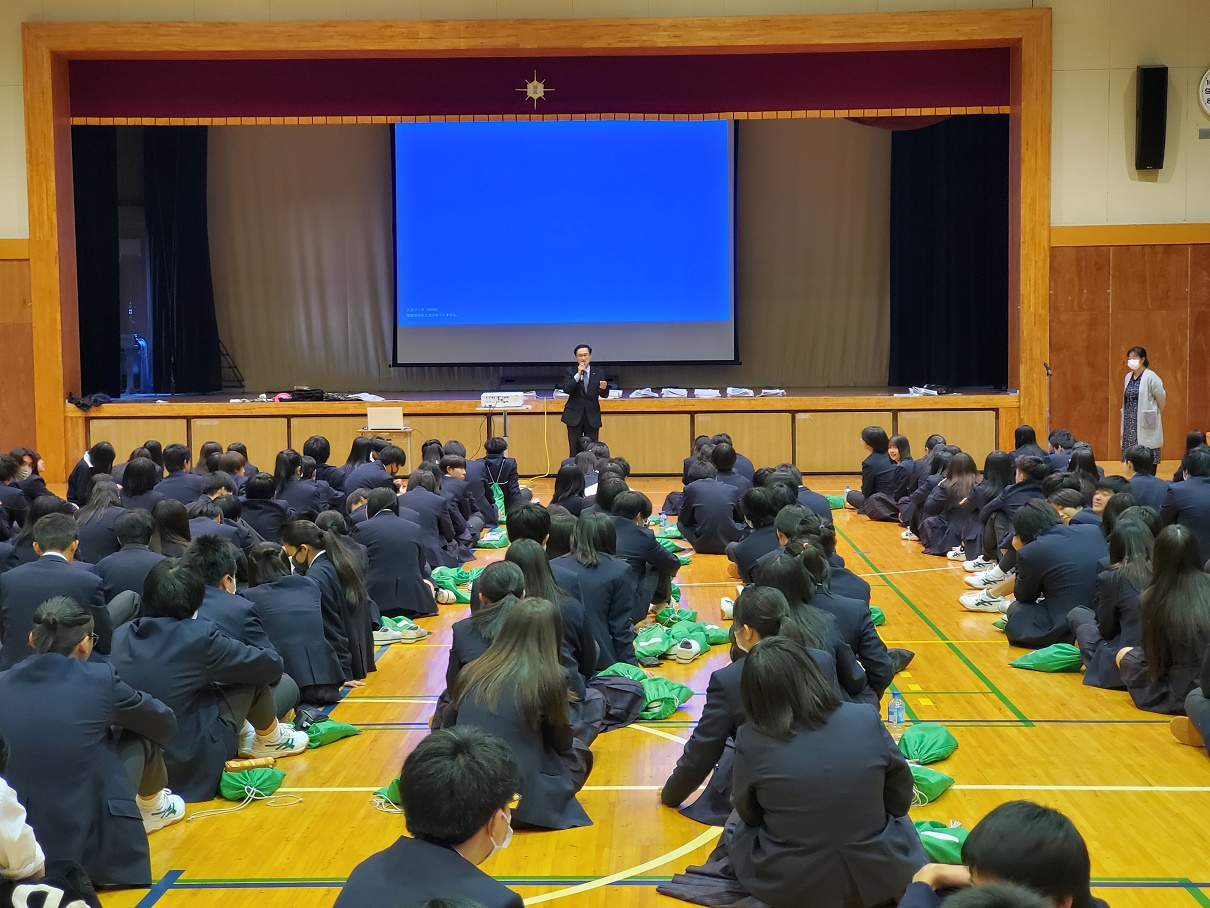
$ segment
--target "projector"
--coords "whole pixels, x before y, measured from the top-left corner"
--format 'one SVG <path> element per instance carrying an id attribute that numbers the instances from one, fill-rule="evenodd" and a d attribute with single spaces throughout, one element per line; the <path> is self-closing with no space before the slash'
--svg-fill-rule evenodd
<path id="1" fill-rule="evenodd" d="M 488 392 L 481 395 L 480 407 L 486 409 L 521 409 L 524 405 L 524 392 Z"/>

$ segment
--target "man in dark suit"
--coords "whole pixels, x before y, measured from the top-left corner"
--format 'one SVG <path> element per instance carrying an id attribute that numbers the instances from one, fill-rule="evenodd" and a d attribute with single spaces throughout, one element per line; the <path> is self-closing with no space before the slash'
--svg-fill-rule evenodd
<path id="1" fill-rule="evenodd" d="M 141 596 L 144 582 L 149 571 L 155 564 L 164 559 L 163 555 L 151 551 L 148 546 L 154 527 L 154 520 L 148 512 L 140 510 L 125 511 L 115 524 L 115 532 L 121 547 L 119 551 L 103 558 L 95 566 L 94 571 L 101 577 L 103 594 L 106 602 L 111 602 L 119 593 L 132 592 Z"/>
<path id="2" fill-rule="evenodd" d="M 1167 494 L 1161 512 L 1162 523 L 1166 526 L 1175 522 L 1188 528 L 1198 541 L 1202 563 L 1210 559 L 1210 447 L 1200 446 L 1187 452 L 1182 461 L 1182 471 L 1185 476 L 1185 481 L 1173 484 Z"/>
<path id="3" fill-rule="evenodd" d="M 567 427 L 570 457 L 574 457 L 580 451 L 580 438 L 585 435 L 594 441 L 598 440 L 602 420 L 599 400 L 607 394 L 608 385 L 601 367 L 592 367 L 592 348 L 586 344 L 580 344 L 574 350 L 576 365 L 566 369 L 562 389 L 568 396 L 564 406 L 561 420 Z"/>
<path id="4" fill-rule="evenodd" d="M 511 810 L 516 806 L 520 775 L 515 759 L 505 742 L 476 728 L 460 726 L 435 732 L 423 739 L 406 758 L 399 779 L 399 790 L 408 832 L 387 849 L 369 857 L 353 870 L 335 903 L 335 908 L 359 908 L 370 905 L 420 905 L 437 898 L 464 901 L 488 908 L 522 908 L 522 898 L 475 867 L 512 841 Z"/>
<path id="5" fill-rule="evenodd" d="M 699 461 L 689 467 L 677 526 L 686 540 L 701 554 L 725 554 L 727 545 L 739 541 L 743 536 L 745 528 L 739 510 L 740 492 L 733 486 L 714 479 L 717 472 L 713 465 Z"/>
<path id="6" fill-rule="evenodd" d="M 616 556 L 627 562 L 635 576 L 637 584 L 634 617 L 635 624 L 645 618 L 652 604 L 666 605 L 671 599 L 671 581 L 680 568 L 679 558 L 661 545 L 645 524 L 652 511 L 652 504 L 644 493 L 626 490 L 614 500 L 612 519 L 616 529 Z"/>
<path id="7" fill-rule="evenodd" d="M 166 476 L 156 484 L 155 490 L 164 496 L 188 505 L 202 495 L 203 477 L 191 472 L 190 450 L 182 444 L 170 444 L 162 451 Z"/>
<path id="8" fill-rule="evenodd" d="M 1138 499 L 1141 504 L 1152 508 L 1159 512 L 1163 509 L 1171 484 L 1156 476 L 1156 466 L 1151 450 L 1137 444 L 1126 451 L 1126 459 L 1132 472 L 1129 482 L 1131 491 Z"/>
<path id="9" fill-rule="evenodd" d="M 101 578 L 87 569 L 72 563 L 78 544 L 76 521 L 68 515 L 55 513 L 42 517 L 33 529 L 33 548 L 39 556 L 37 560 L 14 568 L 0 575 L 0 671 L 7 670 L 30 654 L 29 636 L 35 611 L 44 602 L 56 596 L 65 596 L 74 600 L 92 615 L 97 639 L 95 648 L 98 653 L 109 653 L 113 630 L 112 621 L 104 601 Z"/>
<path id="10" fill-rule="evenodd" d="M 406 463 L 406 453 L 396 445 L 388 445 L 382 449 L 377 458 L 357 467 L 349 473 L 345 480 L 344 488 L 348 493 L 358 489 L 370 490 L 380 488 L 396 490 L 395 479 Z"/>
<path id="11" fill-rule="evenodd" d="M 1106 541 L 1098 528 L 1086 525 L 1064 525 L 1054 507 L 1043 499 L 1035 499 L 1024 504 L 1013 516 L 1014 547 L 1018 549 L 1017 570 L 1014 591 L 1016 602 L 1007 606 L 1005 634 L 1011 645 L 1037 649 L 1061 642 L 1072 643 L 1074 638 L 1067 622 L 1067 614 L 1075 607 L 1092 608 L 1096 595 L 1097 562 L 1108 554 Z"/>
<path id="12" fill-rule="evenodd" d="M 399 517 L 399 499 L 394 493 L 384 489 L 376 489 L 370 493 L 366 506 L 362 510 L 369 516 L 354 527 L 351 538 L 366 548 L 368 565 L 365 581 L 368 594 L 382 614 L 393 617 L 400 615 L 410 618 L 428 617 L 438 614 L 433 589 L 427 582 L 429 572 L 426 562 L 423 532 L 415 523 Z"/>

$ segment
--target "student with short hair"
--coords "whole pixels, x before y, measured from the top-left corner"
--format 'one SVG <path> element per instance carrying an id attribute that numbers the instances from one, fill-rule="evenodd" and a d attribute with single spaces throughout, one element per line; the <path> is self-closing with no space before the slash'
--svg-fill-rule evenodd
<path id="1" fill-rule="evenodd" d="M 437 464 L 442 472 L 442 493 L 462 517 L 465 524 L 465 531 L 471 541 L 477 541 L 488 522 L 488 516 L 480 512 L 476 497 L 468 479 L 468 463 L 465 456 L 446 452 Z"/>
<path id="2" fill-rule="evenodd" d="M 266 542 L 280 543 L 281 535 L 281 527 L 295 516 L 295 512 L 286 501 L 276 497 L 281 491 L 274 476 L 261 472 L 250 476 L 244 484 L 243 493 L 242 519 Z"/>
<path id="3" fill-rule="evenodd" d="M 1131 472 L 1129 481 L 1131 490 L 1141 503 L 1158 511 L 1162 509 L 1170 488 L 1170 483 L 1156 476 L 1156 466 L 1150 449 L 1136 444 L 1125 451 L 1125 460 Z"/>
<path id="4" fill-rule="evenodd" d="M 471 899 L 486 908 L 522 908 L 522 898 L 475 867 L 512 842 L 511 812 L 518 807 L 519 774 L 516 759 L 505 742 L 470 726 L 437 731 L 424 738 L 405 759 L 399 781 L 401 803 L 410 837 L 400 837 L 392 846 L 366 859 L 353 870 L 335 903 L 335 908 L 360 908 L 367 905 L 414 904 L 438 897 Z"/>
<path id="5" fill-rule="evenodd" d="M 485 456 L 478 461 L 483 465 L 485 486 L 489 498 L 495 499 L 490 486 L 497 485 L 501 488 L 505 512 L 520 500 L 529 500 L 532 496 L 529 490 L 520 488 L 517 463 L 515 459 L 507 456 L 508 447 L 507 440 L 501 437 L 490 437 L 484 444 Z"/>
<path id="6" fill-rule="evenodd" d="M 381 488 L 397 491 L 395 480 L 406 464 L 406 454 L 402 449 L 394 445 L 386 445 L 377 456 L 350 469 L 345 476 L 344 488 L 347 493 L 357 489 L 371 490 Z"/>
<path id="7" fill-rule="evenodd" d="M 377 488 L 371 492 L 363 509 L 368 517 L 354 526 L 351 539 L 366 547 L 368 561 L 365 580 L 367 594 L 376 604 L 380 614 L 394 617 L 401 615 L 410 619 L 434 616 L 438 613 L 426 558 L 425 537 L 416 523 L 399 517 L 400 500 L 392 491 Z"/>
<path id="8" fill-rule="evenodd" d="M 755 469 L 751 459 L 739 452 L 735 447 L 732 436 L 728 433 L 724 432 L 713 435 L 709 440 L 709 444 L 715 446 L 722 444 L 730 445 L 736 453 L 735 471 L 750 481 L 754 478 Z M 705 455 L 709 459 L 712 450 Z"/>
<path id="9" fill-rule="evenodd" d="M 727 551 L 728 558 L 735 563 L 739 578 L 746 582 L 752 582 L 754 569 L 760 557 L 779 548 L 774 522 L 780 508 L 769 487 L 756 487 L 745 492 L 740 501 L 740 509 L 746 523 L 750 530 L 747 535 Z"/>
<path id="10" fill-rule="evenodd" d="M 116 454 L 113 445 L 105 440 L 92 445 L 70 472 L 67 481 L 66 500 L 78 506 L 83 505 L 88 497 L 90 479 L 99 474 L 110 474 L 113 468 Z"/>
<path id="11" fill-rule="evenodd" d="M 262 471 L 250 461 L 249 455 L 247 447 L 244 443 L 236 441 L 231 443 L 227 447 L 226 454 L 237 454 L 244 459 L 244 475 L 250 476 Z"/>
<path id="12" fill-rule="evenodd" d="M 336 493 L 344 493 L 344 474 L 340 467 L 330 464 L 331 448 L 329 440 L 324 435 L 312 435 L 303 443 L 302 453 L 303 457 L 311 457 L 316 462 L 315 477 L 318 481 L 326 482 Z"/>
<path id="13" fill-rule="evenodd" d="M 178 722 L 170 705 L 131 685 L 108 661 L 89 659 L 97 640 L 92 617 L 75 601 L 66 597 L 51 597 L 37 608 L 28 637 L 32 655 L 0 675 L 0 729 L 11 751 L 6 778 L 28 810 L 28 819 L 49 861 L 74 861 L 82 866 L 97 887 L 150 886 L 151 878 L 147 834 L 184 819 L 184 801 L 169 790 L 163 748 L 178 736 Z"/>
<path id="14" fill-rule="evenodd" d="M 121 501 L 122 507 L 129 509 L 141 508 L 150 511 L 158 501 L 163 499 L 164 495 L 155 488 L 159 481 L 158 470 L 154 462 L 147 458 L 137 458 L 126 464 L 123 474 Z"/>
<path id="15" fill-rule="evenodd" d="M 1161 517 L 1165 526 L 1175 523 L 1188 527 L 1197 541 L 1203 564 L 1210 559 L 1210 447 L 1200 446 L 1186 453 L 1182 461 L 1182 470 L 1186 481 L 1173 484 L 1166 496 L 1161 511 Z"/>
<path id="16" fill-rule="evenodd" d="M 686 473 L 687 482 L 684 488 L 677 525 L 685 539 L 701 554 L 725 554 L 727 546 L 740 540 L 745 530 L 739 507 L 740 494 L 736 486 L 716 481 L 717 471 L 713 464 L 698 462 L 690 465 Z"/>
<path id="17" fill-rule="evenodd" d="M 795 492 L 796 502 L 816 515 L 825 523 L 832 523 L 831 506 L 826 497 L 808 488 L 803 482 L 802 474 L 794 464 L 786 462 L 777 465 L 762 485 L 770 489 L 777 482 L 784 482 Z"/>
<path id="18" fill-rule="evenodd" d="M 140 509 L 132 511 L 123 511 L 113 527 L 120 546 L 118 551 L 102 559 L 95 564 L 94 571 L 102 580 L 102 590 L 105 601 L 110 604 L 121 593 L 131 593 L 141 596 L 144 581 L 151 568 L 166 556 L 150 550 L 149 544 L 155 528 L 154 517 L 146 511 Z"/>
<path id="19" fill-rule="evenodd" d="M 1090 889 L 1090 861 L 1086 844 L 1071 820 L 1057 810 L 1027 801 L 1010 801 L 992 809 L 971 831 L 961 849 L 962 865 L 928 864 L 919 871 L 899 902 L 899 908 L 931 908 L 950 903 L 939 890 L 1006 883 L 1017 884 L 1044 897 L 1053 908 L 1108 908 L 1105 902 L 1092 896 Z"/>
<path id="20" fill-rule="evenodd" d="M 652 505 L 646 495 L 640 492 L 629 490 L 615 497 L 613 507 L 613 520 L 616 532 L 616 555 L 629 565 L 635 575 L 636 589 L 633 617 L 635 624 L 643 620 L 653 605 L 665 605 L 671 601 L 671 583 L 681 566 L 677 556 L 663 547 L 656 539 L 653 531 L 647 527 L 647 520 L 652 514 Z"/>
<path id="21" fill-rule="evenodd" d="M 856 509 L 861 513 L 866 513 L 865 506 L 866 499 L 878 493 L 889 495 L 894 489 L 896 470 L 896 465 L 888 455 L 889 439 L 885 430 L 878 426 L 868 426 L 861 431 L 861 443 L 868 453 L 862 463 L 861 472 L 861 490 L 851 490 L 846 499 L 846 505 Z"/>
<path id="22" fill-rule="evenodd" d="M 1078 444 L 1075 436 L 1069 431 L 1062 429 L 1056 429 L 1051 431 L 1048 437 L 1049 450 L 1046 457 L 1052 471 L 1056 473 L 1067 471 L 1074 447 Z"/>
<path id="23" fill-rule="evenodd" d="M 201 495 L 202 482 L 201 477 L 190 471 L 192 466 L 189 449 L 185 445 L 173 443 L 164 448 L 163 457 L 166 474 L 155 487 L 166 498 L 173 499 L 187 505 Z"/>

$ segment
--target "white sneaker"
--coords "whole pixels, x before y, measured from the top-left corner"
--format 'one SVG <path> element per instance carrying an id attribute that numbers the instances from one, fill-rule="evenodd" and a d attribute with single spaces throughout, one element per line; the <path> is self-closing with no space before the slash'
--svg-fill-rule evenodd
<path id="1" fill-rule="evenodd" d="M 255 730 L 250 722 L 245 722 L 239 733 L 238 756 L 244 758 L 250 757 L 255 738 Z"/>
<path id="2" fill-rule="evenodd" d="M 976 559 L 968 561 L 964 561 L 963 566 L 964 570 L 969 573 L 976 573 L 985 571 L 992 567 L 995 563 L 981 555 Z"/>
<path id="3" fill-rule="evenodd" d="M 402 634 L 398 631 L 384 627 L 373 631 L 373 641 L 376 646 L 381 645 L 387 645 L 402 642 Z M 415 642 L 411 640 L 406 642 Z"/>
<path id="4" fill-rule="evenodd" d="M 139 809 L 145 830 L 147 834 L 151 833 L 184 820 L 186 812 L 185 803 L 181 797 L 172 793 L 169 789 L 163 789 L 159 794 L 157 801 L 146 807 L 139 801 Z"/>
<path id="5" fill-rule="evenodd" d="M 456 593 L 447 589 L 438 586 L 435 591 L 435 602 L 438 604 L 451 604 L 457 602 L 457 597 Z"/>
<path id="6" fill-rule="evenodd" d="M 974 589 L 980 590 L 987 589 L 1003 581 L 1007 576 L 994 568 L 983 572 L 966 577 L 964 579 L 965 584 Z"/>
<path id="7" fill-rule="evenodd" d="M 947 559 L 953 561 L 963 561 L 965 564 L 965 551 L 961 546 L 953 548 L 950 552 L 947 553 Z"/>
<path id="8" fill-rule="evenodd" d="M 901 534 L 901 538 L 908 541 L 918 541 L 918 536 L 909 529 L 904 529 Z"/>
<path id="9" fill-rule="evenodd" d="M 264 757 L 282 757 L 294 755 L 304 752 L 308 747 L 309 739 L 305 732 L 297 731 L 279 722 L 276 734 L 266 739 L 257 734 L 249 755 L 253 758 Z"/>
<path id="10" fill-rule="evenodd" d="M 677 662 L 684 664 L 690 663 L 701 654 L 701 647 L 699 643 L 691 638 L 685 638 L 678 644 L 674 650 L 674 654 Z"/>
<path id="11" fill-rule="evenodd" d="M 1001 605 L 1006 603 L 1005 597 L 994 596 L 985 591 L 978 591 L 962 595 L 959 599 L 964 608 L 969 611 L 979 612 L 1002 613 Z"/>
<path id="12" fill-rule="evenodd" d="M 720 607 L 723 620 L 733 620 L 734 600 L 728 597 L 722 597 L 720 603 Z"/>
<path id="13" fill-rule="evenodd" d="M 1002 615 L 1007 616 L 1009 608 L 1016 602 L 1015 597 L 1002 597 L 1002 600 L 999 605 L 999 609 Z"/>

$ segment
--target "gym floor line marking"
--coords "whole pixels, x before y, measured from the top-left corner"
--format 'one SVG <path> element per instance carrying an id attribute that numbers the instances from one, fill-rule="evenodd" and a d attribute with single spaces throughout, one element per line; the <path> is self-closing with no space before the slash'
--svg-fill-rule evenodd
<path id="1" fill-rule="evenodd" d="M 1129 786 L 1107 785 L 1050 785 L 1028 784 L 967 784 L 955 783 L 951 788 L 955 790 L 1019 791 L 1094 792 L 1135 792 L 1158 793 L 1210 793 L 1210 786 Z"/>
<path id="2" fill-rule="evenodd" d="M 977 678 L 1027 727 L 1033 724 L 1024 714 L 955 644 L 947 643 L 950 649 Z M 934 622 L 901 590 L 892 581 L 888 581 L 888 585 L 905 604 L 942 640 L 945 636 Z M 856 546 L 840 527 L 836 527 L 836 533 L 851 547 L 857 552 Z M 878 568 L 864 553 L 858 552 L 859 555 L 874 572 L 881 573 Z"/>
<path id="3" fill-rule="evenodd" d="M 277 790 L 284 794 L 337 793 L 372 793 L 379 790 L 384 786 L 366 787 L 351 786 L 343 787 L 329 786 L 321 787 L 283 787 Z M 658 791 L 662 789 L 663 785 L 631 785 L 601 786 L 585 785 L 579 790 L 584 791 L 613 792 L 644 791 Z"/>
<path id="4" fill-rule="evenodd" d="M 855 573 L 855 576 L 862 577 L 884 577 L 893 575 L 914 574 L 948 571 L 952 571 L 952 567 L 945 567 L 891 571 L 880 571 L 875 568 L 873 572 L 868 574 Z M 865 553 L 859 551 L 857 554 L 865 558 Z"/>
<path id="5" fill-rule="evenodd" d="M 633 729 L 644 732 L 651 735 L 675 742 L 682 745 L 686 743 L 688 739 L 676 736 L 658 729 L 642 725 L 632 724 L 623 727 Z"/>

